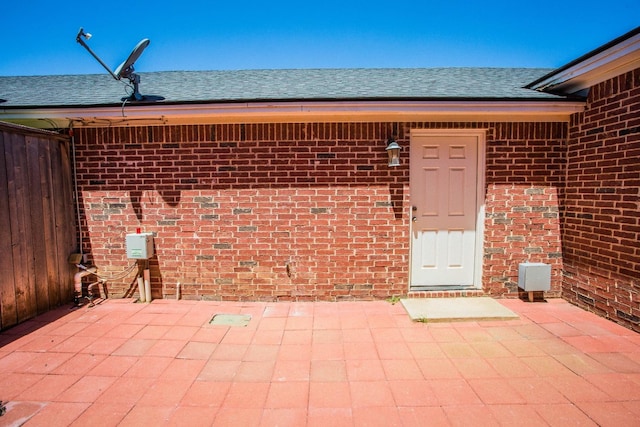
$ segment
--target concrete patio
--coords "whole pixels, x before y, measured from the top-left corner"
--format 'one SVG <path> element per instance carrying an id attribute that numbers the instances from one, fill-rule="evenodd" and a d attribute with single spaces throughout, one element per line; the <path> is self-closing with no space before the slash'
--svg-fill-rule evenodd
<path id="1" fill-rule="evenodd" d="M 119 426 L 170 425 L 199 426 L 409 426 L 578 425 L 627 426 L 640 425 L 640 335 L 555 298 L 545 303 L 530 303 L 519 300 L 498 300 L 521 317 L 515 320 L 427 323 L 413 323 L 400 303 L 377 302 L 304 303 L 208 302 L 157 300 L 147 305 L 128 300 L 109 300 L 92 308 L 60 308 L 0 334 L 0 399 L 7 412 L 0 419 L 0 425 L 52 426 L 81 425 Z M 251 314 L 248 326 L 213 326 L 208 322 L 216 314 Z"/>

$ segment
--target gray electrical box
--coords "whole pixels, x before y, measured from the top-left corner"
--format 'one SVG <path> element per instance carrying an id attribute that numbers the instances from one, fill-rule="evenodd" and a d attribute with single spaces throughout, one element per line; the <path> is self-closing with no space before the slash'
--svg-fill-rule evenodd
<path id="1" fill-rule="evenodd" d="M 126 235 L 126 248 L 127 258 L 132 259 L 148 259 L 154 256 L 153 233 L 135 233 Z"/>
<path id="2" fill-rule="evenodd" d="M 546 291 L 550 290 L 551 265 L 543 263 L 519 263 L 518 287 L 527 292 L 538 291 Z"/>

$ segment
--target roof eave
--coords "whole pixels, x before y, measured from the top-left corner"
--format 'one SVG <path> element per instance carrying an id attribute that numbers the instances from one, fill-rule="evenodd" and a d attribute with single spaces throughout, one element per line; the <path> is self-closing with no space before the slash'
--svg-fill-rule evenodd
<path id="1" fill-rule="evenodd" d="M 50 108 L 24 108 L 0 109 L 0 119 L 8 121 L 31 124 L 39 123 L 38 127 L 45 128 L 52 127 L 111 126 L 119 123 L 131 125 L 142 124 L 194 123 L 205 124 L 238 122 L 247 123 L 267 122 L 334 121 L 356 122 L 369 121 L 504 121 L 568 121 L 571 114 L 582 111 L 585 102 L 560 99 L 529 100 L 495 100 L 473 101 L 458 100 L 438 101 L 410 101 L 406 100 L 384 101 L 344 101 L 246 102 L 191 104 L 130 105 L 125 108 L 111 106 Z"/>
<path id="2" fill-rule="evenodd" d="M 525 88 L 539 91 L 568 96 L 573 95 L 585 97 L 590 87 L 609 79 L 640 67 L 640 26 L 618 38 L 598 48 L 529 84 Z"/>

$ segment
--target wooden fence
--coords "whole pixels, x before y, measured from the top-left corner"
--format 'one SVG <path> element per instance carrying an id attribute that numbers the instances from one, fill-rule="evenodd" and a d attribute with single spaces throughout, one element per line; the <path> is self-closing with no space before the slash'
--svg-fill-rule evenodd
<path id="1" fill-rule="evenodd" d="M 72 300 L 74 266 L 68 263 L 68 257 L 76 248 L 76 226 L 72 185 L 72 174 L 69 138 L 54 133 L 0 123 L 0 331 Z"/>

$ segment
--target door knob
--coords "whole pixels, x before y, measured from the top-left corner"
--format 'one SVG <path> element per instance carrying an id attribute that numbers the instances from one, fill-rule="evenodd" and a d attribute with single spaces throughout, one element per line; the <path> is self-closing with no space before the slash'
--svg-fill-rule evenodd
<path id="1" fill-rule="evenodd" d="M 415 222 L 417 221 L 417 217 L 413 216 L 415 217 L 412 217 L 412 221 Z"/>

